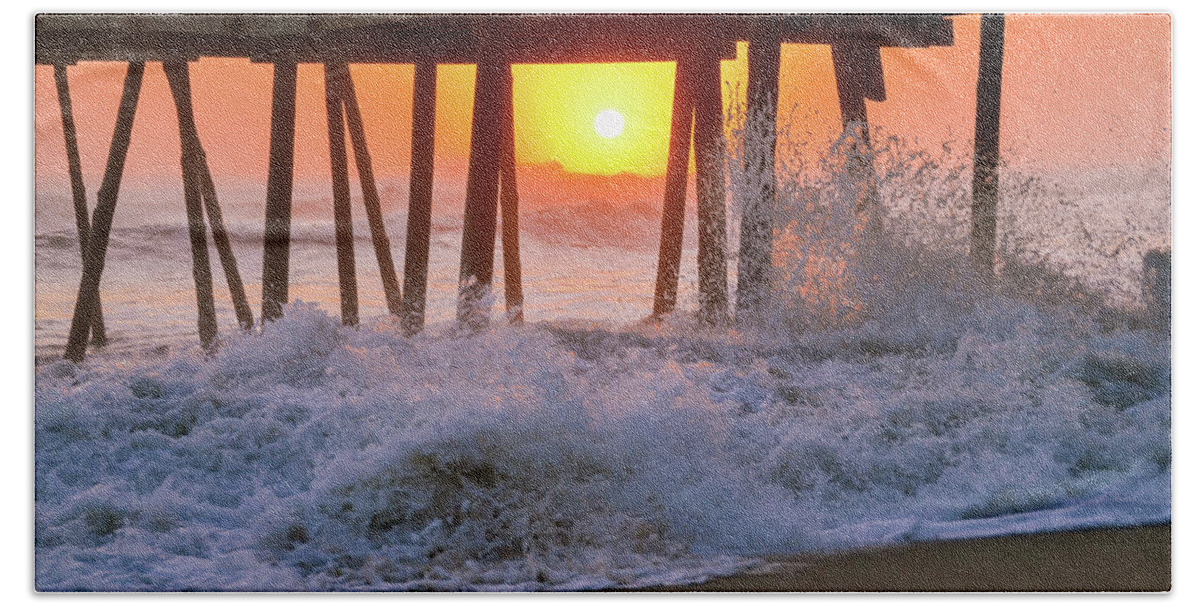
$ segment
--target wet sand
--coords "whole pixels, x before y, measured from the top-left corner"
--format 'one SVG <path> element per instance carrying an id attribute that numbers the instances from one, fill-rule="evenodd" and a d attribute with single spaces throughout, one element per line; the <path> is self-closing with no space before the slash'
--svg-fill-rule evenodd
<path id="1" fill-rule="evenodd" d="M 971 540 L 927 542 L 872 550 L 813 557 L 779 557 L 757 572 L 712 579 L 701 584 L 652 588 L 643 591 L 711 592 L 864 591 L 1144 591 L 1169 591 L 1171 586 L 1171 526 L 1167 525 L 1035 534 Z"/>

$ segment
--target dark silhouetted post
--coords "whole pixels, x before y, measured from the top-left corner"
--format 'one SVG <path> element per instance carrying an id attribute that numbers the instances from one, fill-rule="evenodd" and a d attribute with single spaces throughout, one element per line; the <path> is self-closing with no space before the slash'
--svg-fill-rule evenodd
<path id="1" fill-rule="evenodd" d="M 981 39 L 979 69 L 977 85 L 977 106 L 972 193 L 971 257 L 979 272 L 986 277 L 993 277 L 996 234 L 996 219 L 999 191 L 998 165 L 999 161 L 999 136 L 1004 35 L 1004 14 L 989 14 L 981 16 Z"/>
<path id="2" fill-rule="evenodd" d="M 99 300 L 99 288 L 116 204 L 144 70 L 144 64 L 140 62 L 130 62 L 127 70 L 105 174 L 97 198 L 97 203 L 88 240 L 88 251 L 85 259 L 78 296 L 76 301 L 65 354 L 66 359 L 77 362 L 82 361 L 85 354 L 91 320 L 95 318 L 96 307 Z"/>
<path id="3" fill-rule="evenodd" d="M 345 144 L 345 124 L 343 120 L 340 75 L 335 65 L 325 64 L 325 83 L 328 135 L 330 155 L 338 273 L 340 292 L 342 324 L 347 325 L 357 325 L 359 319 L 352 222 L 348 172 Z"/>
<path id="4" fill-rule="evenodd" d="M 198 331 L 201 343 L 206 348 L 212 347 L 216 338 L 217 330 L 210 259 L 208 254 L 207 243 L 202 204 L 202 188 L 200 184 L 199 172 L 193 159 L 181 154 L 181 165 L 183 172 L 185 203 L 193 261 L 193 276 L 196 287 L 198 318 Z"/>
<path id="5" fill-rule="evenodd" d="M 337 64 L 337 70 L 341 87 L 341 94 L 352 144 L 373 246 L 389 313 L 398 316 L 402 314 L 402 296 L 391 251 L 391 246 L 383 220 L 380 200 L 374 176 L 372 163 L 366 140 L 361 112 L 347 64 Z"/>
<path id="6" fill-rule="evenodd" d="M 866 88 L 864 80 L 869 68 L 865 64 L 872 49 L 852 42 L 844 42 L 831 45 L 840 110 L 844 129 L 854 129 L 856 135 L 861 133 L 867 120 L 865 104 Z"/>
<path id="7" fill-rule="evenodd" d="M 500 73 L 503 80 L 502 86 L 500 126 L 500 193 L 502 254 L 504 267 L 506 313 L 510 323 L 523 324 L 523 292 L 519 244 L 518 192 L 516 183 L 515 138 L 512 73 L 510 65 Z"/>
<path id="8" fill-rule="evenodd" d="M 181 122 L 181 148 L 184 159 L 188 159 L 196 173 L 203 202 L 204 212 L 207 216 L 215 247 L 224 270 L 235 312 L 240 327 L 247 330 L 253 328 L 253 317 L 245 295 L 244 288 L 223 220 L 210 171 L 194 120 L 191 95 L 190 80 L 187 63 L 168 61 L 163 66 L 176 103 Z"/>
<path id="9" fill-rule="evenodd" d="M 409 191 L 409 205 L 407 221 L 402 324 L 405 332 L 411 336 L 423 328 L 426 297 L 430 238 L 433 176 L 435 107 L 437 65 L 431 61 L 417 61 L 414 72 L 413 105 Z"/>
<path id="10" fill-rule="evenodd" d="M 185 205 L 193 263 L 193 275 L 196 291 L 198 314 L 198 331 L 201 344 L 206 348 L 211 347 L 216 339 L 217 329 L 210 262 L 208 251 L 202 201 L 202 189 L 196 151 L 198 141 L 194 128 L 195 124 L 191 101 L 190 87 L 181 72 L 186 73 L 188 67 L 181 62 L 165 62 L 164 67 L 177 111 L 181 149 L 181 164 Z"/>
<path id="11" fill-rule="evenodd" d="M 486 306 L 490 293 L 493 274 L 500 152 L 499 122 L 501 99 L 503 92 L 503 70 L 509 69 L 508 63 L 494 53 L 484 53 L 476 72 L 470 155 L 467 180 L 467 190 L 462 242 L 457 320 L 461 328 L 470 331 L 477 331 L 487 327 L 489 312 Z"/>
<path id="12" fill-rule="evenodd" d="M 1143 258 L 1143 300 L 1146 306 L 1148 320 L 1153 324 L 1169 331 L 1171 327 L 1172 309 L 1171 286 L 1172 282 L 1171 261 L 1171 249 L 1156 249 L 1146 252 Z"/>
<path id="13" fill-rule="evenodd" d="M 726 256 L 727 250 L 725 195 L 725 147 L 720 66 L 720 59 L 713 52 L 701 51 L 696 58 L 694 143 L 696 164 L 696 187 L 698 207 L 698 245 L 699 319 L 704 324 L 719 324 L 728 321 L 728 294 Z"/>
<path id="14" fill-rule="evenodd" d="M 880 48 L 849 42 L 832 44 L 832 53 L 840 107 L 844 129 L 845 142 L 848 146 L 846 162 L 846 170 L 856 190 L 856 212 L 868 214 L 868 228 L 871 243 L 882 234 L 882 220 L 878 206 L 878 196 L 871 159 L 869 131 L 865 100 L 885 101 L 880 52 Z"/>
<path id="15" fill-rule="evenodd" d="M 653 318 L 657 319 L 670 314 L 675 308 L 682 248 L 688 163 L 692 134 L 694 70 L 687 60 L 676 61 L 676 70 L 666 177 L 661 237 L 653 310 Z"/>
<path id="16" fill-rule="evenodd" d="M 69 173 L 79 240 L 81 257 L 81 264 L 86 261 L 90 228 L 89 214 L 78 146 L 66 67 L 59 64 L 53 65 L 65 139 Z M 96 299 L 95 316 L 91 321 L 91 344 L 95 346 L 103 346 L 107 343 L 100 300 Z"/>
<path id="17" fill-rule="evenodd" d="M 739 322 L 761 323 L 765 315 L 771 284 L 775 201 L 776 195 L 775 154 L 780 57 L 780 27 L 776 18 L 764 17 L 757 20 L 748 48 L 748 72 L 747 112 L 744 149 L 745 189 L 743 193 L 737 291 L 737 317 Z"/>
<path id="18" fill-rule="evenodd" d="M 288 283 L 295 127 L 296 62 L 275 62 L 272 98 L 271 133 L 267 192 L 262 281 L 262 318 L 264 322 L 282 317 L 282 307 L 288 300 Z"/>
<path id="19" fill-rule="evenodd" d="M 239 326 L 244 330 L 252 329 L 254 324 L 253 316 L 246 296 L 244 287 L 223 219 L 210 170 L 203 150 L 196 137 L 196 164 L 202 190 L 205 211 L 218 255 L 224 269 Z"/>

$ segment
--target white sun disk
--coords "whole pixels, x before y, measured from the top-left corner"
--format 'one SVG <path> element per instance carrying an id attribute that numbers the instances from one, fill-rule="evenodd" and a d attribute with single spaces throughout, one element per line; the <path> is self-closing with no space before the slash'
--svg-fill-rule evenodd
<path id="1" fill-rule="evenodd" d="M 625 125 L 625 120 L 622 114 L 614 109 L 606 109 L 597 114 L 594 123 L 594 127 L 597 134 L 604 138 L 611 139 L 617 137 L 623 132 Z"/>

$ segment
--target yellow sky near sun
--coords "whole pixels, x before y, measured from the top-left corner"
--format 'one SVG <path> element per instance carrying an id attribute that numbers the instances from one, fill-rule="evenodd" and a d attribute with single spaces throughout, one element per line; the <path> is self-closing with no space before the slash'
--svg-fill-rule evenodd
<path id="1" fill-rule="evenodd" d="M 652 176 L 665 174 L 675 70 L 673 62 L 652 63 L 513 65 L 515 140 L 518 162 L 522 164 L 558 163 L 570 172 L 606 175 L 624 173 Z M 475 69 L 472 65 L 444 65 L 439 67 L 437 115 L 438 149 L 441 156 L 465 156 L 469 148 L 470 113 Z M 625 120 L 625 128 L 619 136 L 605 139 L 596 132 L 594 125 L 597 114 L 610 109 L 618 111 Z M 722 61 L 726 97 L 736 90 L 731 84 L 745 77 L 745 44 L 739 50 L 740 60 Z M 366 82 L 365 71 L 355 69 L 356 82 L 361 86 Z"/>
<path id="2" fill-rule="evenodd" d="M 670 63 L 630 63 L 626 64 L 604 64 L 516 65 L 513 70 L 515 115 L 519 157 L 528 163 L 560 162 L 569 172 L 609 174 L 624 172 L 655 175 L 665 172 L 665 148 L 662 144 L 669 136 L 675 66 Z M 595 131 L 594 123 L 597 115 L 608 109 L 614 109 L 625 118 L 625 130 L 615 138 L 604 138 Z"/>

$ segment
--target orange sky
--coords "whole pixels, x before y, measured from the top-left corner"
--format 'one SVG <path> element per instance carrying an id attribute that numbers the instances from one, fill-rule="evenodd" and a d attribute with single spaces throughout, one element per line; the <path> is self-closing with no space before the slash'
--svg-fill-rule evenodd
<path id="1" fill-rule="evenodd" d="M 1170 19 L 1163 15 L 1010 15 L 1007 20 L 1000 145 L 1011 163 L 1047 167 L 1136 163 L 1169 159 L 1171 142 Z M 596 173 L 632 172 L 655 177 L 665 169 L 673 63 L 590 67 L 517 66 L 514 72 L 519 164 L 557 162 L 571 169 L 593 166 Z M 887 102 L 867 102 L 870 122 L 937 148 L 949 138 L 966 150 L 971 145 L 978 50 L 978 17 L 955 17 L 955 47 L 883 50 Z M 240 60 L 204 59 L 191 67 L 198 127 L 215 175 L 266 180 L 272 66 Z M 376 172 L 383 178 L 408 175 L 412 65 L 354 65 L 351 69 L 363 111 Z M 793 116 L 793 133 L 811 131 L 818 140 L 835 134 L 839 120 L 829 47 L 785 45 L 782 57 L 781 123 Z M 124 64 L 86 63 L 69 68 L 84 171 L 90 193 L 96 192 L 103 170 L 125 69 Z M 133 177 L 178 176 L 179 138 L 170 94 L 159 63 L 147 67 L 126 174 Z M 474 66 L 445 64 L 439 68 L 436 136 L 437 178 L 458 179 L 468 147 Z M 318 65 L 301 65 L 298 84 L 296 170 L 297 179 L 328 179 L 329 169 L 323 95 L 323 68 Z M 51 67 L 35 67 L 35 166 L 39 187 L 66 187 L 66 157 Z M 570 141 L 554 108 L 589 119 L 595 109 L 586 106 L 615 91 L 624 97 L 605 103 L 630 103 L 636 97 L 643 116 L 620 137 L 638 139 L 634 152 L 594 148 L 594 131 Z M 744 47 L 737 60 L 723 64 L 723 77 L 729 84 L 745 83 Z M 559 85 L 578 85 L 584 81 L 597 92 L 546 102 Z"/>

